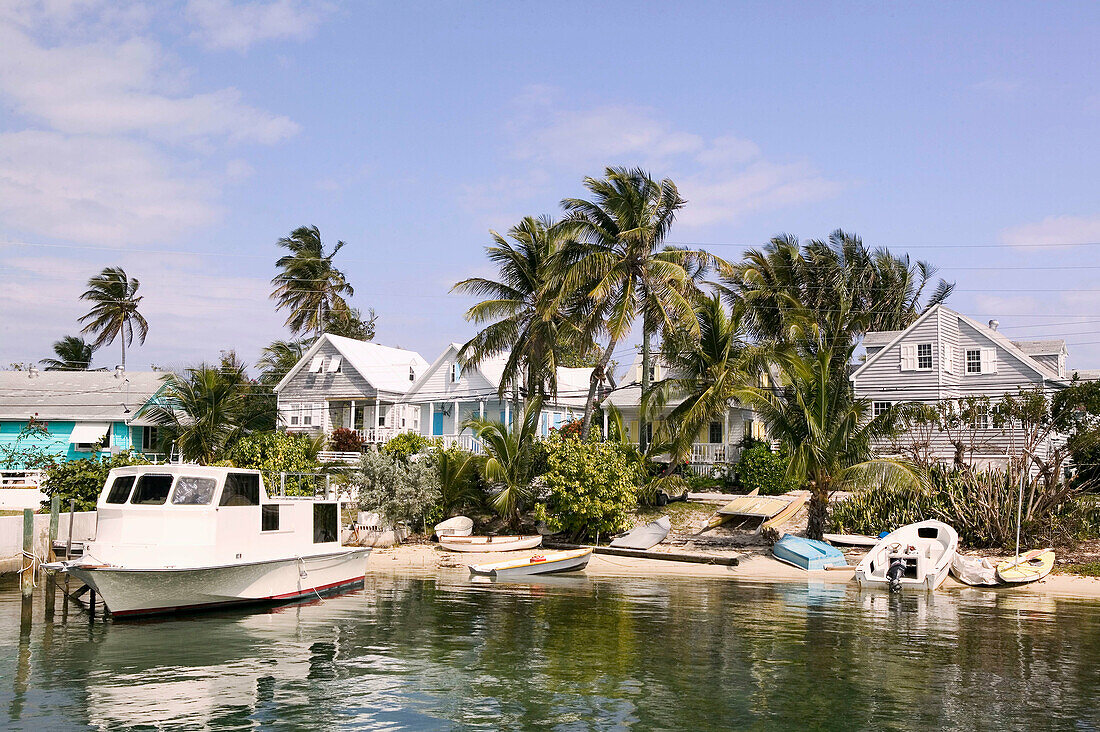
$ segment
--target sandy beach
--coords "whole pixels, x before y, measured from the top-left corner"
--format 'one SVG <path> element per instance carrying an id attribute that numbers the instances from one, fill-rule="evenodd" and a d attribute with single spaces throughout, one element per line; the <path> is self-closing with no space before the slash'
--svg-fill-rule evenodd
<path id="1" fill-rule="evenodd" d="M 725 557 L 736 556 L 740 561 L 739 566 L 724 566 L 594 554 L 585 571 L 591 577 L 686 577 L 717 581 L 726 580 L 749 582 L 854 582 L 854 568 L 863 552 L 855 551 L 846 554 L 852 569 L 806 572 L 775 560 L 761 547 L 747 547 L 741 551 L 690 552 L 694 554 Z M 537 551 L 474 553 L 454 553 L 445 551 L 434 544 L 421 543 L 376 550 L 371 554 L 368 564 L 368 573 L 429 573 L 465 575 L 470 564 L 488 563 L 528 557 L 536 553 L 546 553 L 546 549 Z M 946 592 L 976 590 L 995 592 L 1039 594 L 1071 598 L 1100 599 L 1100 578 L 1061 574 L 1053 574 L 1041 581 L 1027 585 L 980 588 L 970 588 L 949 577 L 937 591 Z"/>

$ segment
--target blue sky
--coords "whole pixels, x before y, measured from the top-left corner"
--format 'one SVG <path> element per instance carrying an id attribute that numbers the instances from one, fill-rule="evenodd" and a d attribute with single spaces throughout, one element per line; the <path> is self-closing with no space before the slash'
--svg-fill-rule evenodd
<path id="1" fill-rule="evenodd" d="M 670 238 L 701 243 L 730 258 L 780 232 L 822 238 L 838 226 L 935 264 L 960 288 L 949 304 L 982 321 L 995 316 L 1012 338 L 1066 337 L 1072 367 L 1100 368 L 1100 245 L 1100 210 L 1100 71 L 1094 57 L 1100 6 L 1087 3 L 892 4 L 798 3 L 367 3 L 199 0 L 153 5 L 95 0 L 7 3 L 0 13 L 0 315 L 0 364 L 45 358 L 53 340 L 76 331 L 83 283 L 103 266 L 120 264 L 142 281 L 150 339 L 128 359 L 132 365 L 193 363 L 233 346 L 250 362 L 266 342 L 286 335 L 267 297 L 279 238 L 301 224 L 317 224 L 327 240 L 349 242 L 338 260 L 356 289 L 355 304 L 378 312 L 378 342 L 416 349 L 431 361 L 447 343 L 473 334 L 461 315 L 469 301 L 447 293 L 452 283 L 473 274 L 489 274 L 482 255 L 489 228 L 504 230 L 525 214 L 556 213 L 559 199 L 583 194 L 582 179 L 609 164 L 642 166 L 676 180 L 689 203 Z M 96 356 L 98 366 L 117 363 L 117 344 Z"/>

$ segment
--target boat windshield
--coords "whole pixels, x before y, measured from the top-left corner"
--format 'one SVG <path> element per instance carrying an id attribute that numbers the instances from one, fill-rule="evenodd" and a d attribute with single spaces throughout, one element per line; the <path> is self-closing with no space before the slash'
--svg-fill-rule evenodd
<path id="1" fill-rule="evenodd" d="M 129 496 L 132 487 L 135 481 L 135 476 L 120 476 L 115 478 L 107 495 L 105 502 L 109 504 L 124 504 Z"/>
<path id="2" fill-rule="evenodd" d="M 216 479 L 212 478 L 188 476 L 184 475 L 178 478 L 172 498 L 172 505 L 209 505 L 213 497 L 217 483 Z"/>
<path id="3" fill-rule="evenodd" d="M 161 505 L 165 503 L 171 488 L 173 476 L 166 474 L 143 474 L 138 477 L 130 503 L 136 505 Z"/>
<path id="4" fill-rule="evenodd" d="M 226 478 L 219 506 L 255 506 L 260 505 L 259 475 L 250 473 L 229 473 Z"/>

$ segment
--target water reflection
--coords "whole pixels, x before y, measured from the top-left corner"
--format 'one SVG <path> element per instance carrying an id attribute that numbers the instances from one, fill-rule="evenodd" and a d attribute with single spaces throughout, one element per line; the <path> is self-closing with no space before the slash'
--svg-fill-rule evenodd
<path id="1" fill-rule="evenodd" d="M 59 604 L 50 624 L 38 597 L 33 624 L 20 631 L 18 588 L 0 585 L 0 662 L 11 671 L 0 686 L 0 725 L 25 728 L 154 726 L 232 729 L 255 727 L 408 729 L 561 727 L 586 729 L 870 728 L 955 727 L 1096 727 L 1100 722 L 1100 626 L 1094 605 L 1026 594 L 978 590 L 890 595 L 835 583 L 768 585 L 719 581 L 597 580 L 581 577 L 475 585 L 458 573 L 440 578 L 378 576 L 352 595 L 260 613 L 237 612 L 135 623 L 92 622 Z"/>

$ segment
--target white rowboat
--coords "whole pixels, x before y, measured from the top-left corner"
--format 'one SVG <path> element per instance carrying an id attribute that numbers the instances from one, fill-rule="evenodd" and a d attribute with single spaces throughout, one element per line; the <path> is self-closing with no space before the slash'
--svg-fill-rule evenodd
<path id="1" fill-rule="evenodd" d="M 437 537 L 452 536 L 471 536 L 473 528 L 473 520 L 468 517 L 462 516 L 458 516 L 448 519 L 435 525 L 434 532 Z"/>
<path id="2" fill-rule="evenodd" d="M 860 586 L 882 587 L 897 590 L 905 588 L 935 589 L 942 583 L 948 573 L 958 545 L 958 536 L 954 529 L 945 523 L 933 519 L 901 527 L 880 540 L 856 566 L 856 579 Z"/>
<path id="3" fill-rule="evenodd" d="M 461 552 L 505 552 L 536 548 L 541 545 L 543 536 L 539 535 L 528 535 L 526 536 L 448 536 L 440 537 L 440 546 L 450 551 Z"/>
<path id="4" fill-rule="evenodd" d="M 671 529 L 671 523 L 668 516 L 664 516 L 656 521 L 637 527 L 624 535 L 611 541 L 610 546 L 616 548 L 647 550 L 664 540 L 667 536 Z"/>
<path id="5" fill-rule="evenodd" d="M 497 563 L 474 565 L 470 567 L 471 575 L 489 576 L 498 579 L 503 579 L 577 571 L 585 568 L 593 551 L 592 547 L 575 550 L 565 551 L 533 556 L 526 559 L 520 559 Z"/>

